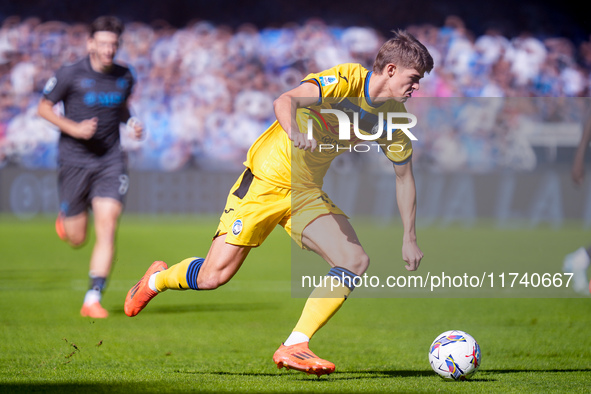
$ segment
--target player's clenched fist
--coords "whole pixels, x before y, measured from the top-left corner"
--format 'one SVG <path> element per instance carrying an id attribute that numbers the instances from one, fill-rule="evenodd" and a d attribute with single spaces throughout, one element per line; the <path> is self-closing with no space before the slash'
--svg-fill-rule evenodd
<path id="1" fill-rule="evenodd" d="M 134 117 L 130 117 L 126 124 L 126 125 L 128 129 L 131 133 L 132 137 L 137 140 L 141 140 L 143 136 L 144 127 L 142 123 L 138 119 Z"/>
<path id="2" fill-rule="evenodd" d="M 312 153 L 318 145 L 315 139 L 308 139 L 307 134 L 296 132 L 291 134 L 291 139 L 294 143 L 294 147 L 305 150 L 309 149 Z"/>
<path id="3" fill-rule="evenodd" d="M 423 257 L 423 253 L 415 242 L 403 241 L 402 254 L 403 259 L 406 263 L 405 268 L 409 271 L 413 271 L 417 270 Z"/>
<path id="4" fill-rule="evenodd" d="M 94 118 L 84 120 L 78 123 L 76 130 L 76 134 L 74 137 L 81 139 L 90 139 L 95 133 L 97 129 L 98 121 L 98 117 L 92 117 Z"/>

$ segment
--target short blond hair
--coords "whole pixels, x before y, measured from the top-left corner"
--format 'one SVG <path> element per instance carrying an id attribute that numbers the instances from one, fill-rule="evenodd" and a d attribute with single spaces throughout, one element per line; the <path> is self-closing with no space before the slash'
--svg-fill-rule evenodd
<path id="1" fill-rule="evenodd" d="M 395 35 L 384 43 L 379 50 L 373 65 L 373 72 L 380 74 L 382 73 L 387 64 L 394 64 L 401 67 L 415 69 L 422 73 L 429 73 L 433 67 L 433 59 L 425 46 L 412 35 L 404 30 L 391 31 Z"/>

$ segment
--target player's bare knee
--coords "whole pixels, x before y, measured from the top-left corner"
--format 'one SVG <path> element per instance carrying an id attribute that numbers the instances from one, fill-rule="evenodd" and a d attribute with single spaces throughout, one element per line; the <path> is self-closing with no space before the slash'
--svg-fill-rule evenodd
<path id="1" fill-rule="evenodd" d="M 74 234 L 72 235 L 68 234 L 68 242 L 71 246 L 76 248 L 84 245 L 86 241 L 86 234 Z"/>
<path id="2" fill-rule="evenodd" d="M 369 256 L 365 253 L 363 253 L 352 256 L 343 263 L 342 267 L 347 269 L 352 272 L 358 275 L 362 275 L 367 270 L 369 266 L 370 260 Z"/>

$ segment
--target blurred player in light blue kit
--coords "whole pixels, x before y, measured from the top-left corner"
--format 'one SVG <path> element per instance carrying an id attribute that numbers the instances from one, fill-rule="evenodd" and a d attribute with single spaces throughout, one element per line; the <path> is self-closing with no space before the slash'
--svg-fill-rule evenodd
<path id="1" fill-rule="evenodd" d="M 571 253 L 566 256 L 563 263 L 563 271 L 567 273 L 573 273 L 573 289 L 578 293 L 584 295 L 590 295 L 591 285 L 587 276 L 587 272 L 591 259 L 591 244 L 588 248 L 582 247 Z M 591 114 L 588 113 L 587 120 L 585 123 L 581 139 L 576 151 L 571 171 L 572 179 L 576 185 L 582 185 L 584 180 L 584 163 L 586 152 L 591 141 Z"/>

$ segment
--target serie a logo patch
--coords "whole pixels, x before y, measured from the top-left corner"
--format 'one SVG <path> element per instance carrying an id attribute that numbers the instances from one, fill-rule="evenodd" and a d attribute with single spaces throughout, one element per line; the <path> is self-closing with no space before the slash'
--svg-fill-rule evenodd
<path id="1" fill-rule="evenodd" d="M 232 227 L 232 231 L 233 235 L 237 236 L 238 235 L 241 233 L 243 227 L 243 223 L 241 219 L 237 219 L 233 224 Z"/>
<path id="2" fill-rule="evenodd" d="M 44 94 L 48 94 L 53 90 L 57 83 L 57 79 L 55 77 L 51 77 L 46 83 L 44 87 L 43 92 Z"/>
<path id="3" fill-rule="evenodd" d="M 320 79 L 320 82 L 323 87 L 337 83 L 338 81 L 337 77 L 333 75 L 329 76 L 322 76 L 318 79 Z"/>

